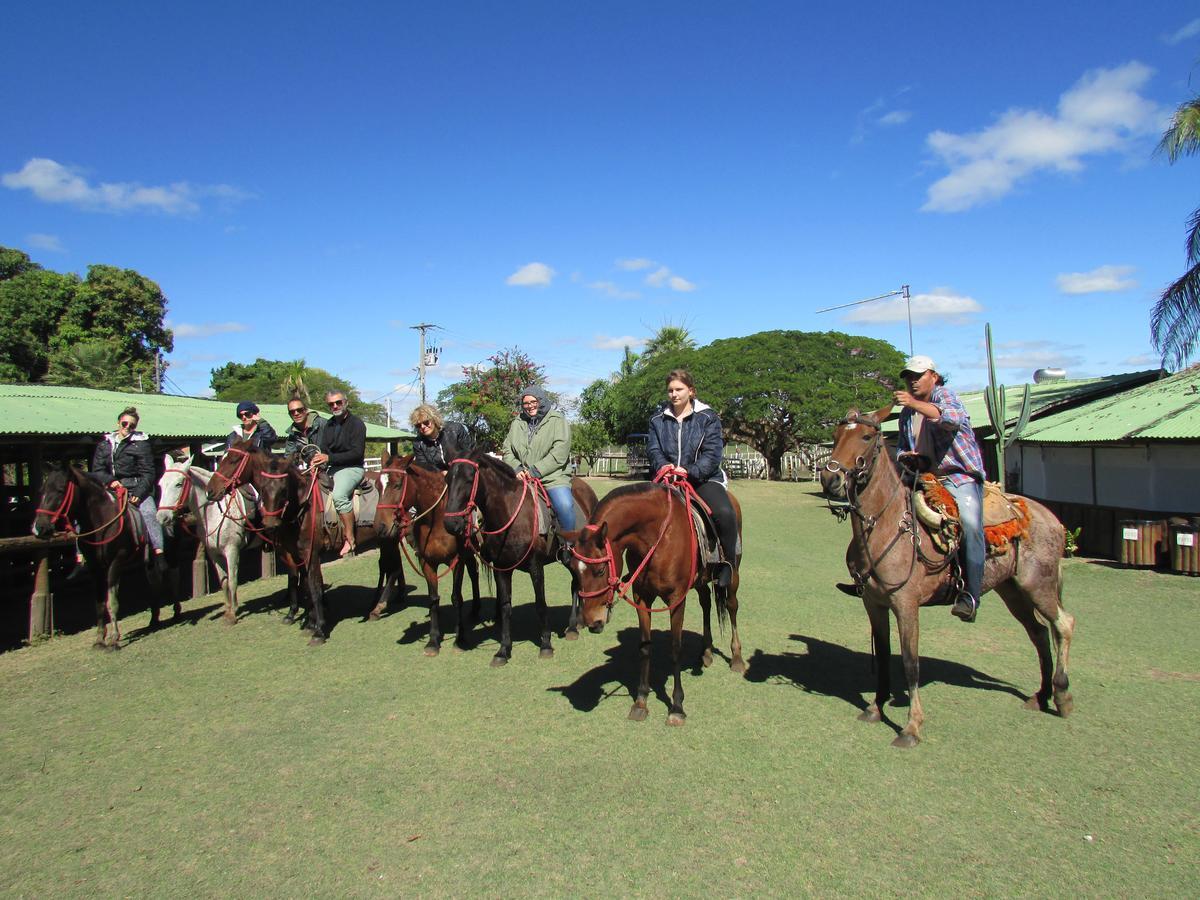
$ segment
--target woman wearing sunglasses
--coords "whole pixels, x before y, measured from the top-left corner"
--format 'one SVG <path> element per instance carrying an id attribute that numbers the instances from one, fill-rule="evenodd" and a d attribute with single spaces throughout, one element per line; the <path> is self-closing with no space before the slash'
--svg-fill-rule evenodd
<path id="1" fill-rule="evenodd" d="M 227 450 L 236 441 L 249 441 L 255 447 L 269 452 L 277 439 L 276 433 L 271 425 L 265 420 L 260 418 L 260 410 L 253 401 L 243 401 L 238 404 L 236 412 L 241 426 L 236 428 L 227 436 L 226 445 Z"/>
<path id="2" fill-rule="evenodd" d="M 148 435 L 136 430 L 139 420 L 138 410 L 131 406 L 122 411 L 118 418 L 117 429 L 105 435 L 96 446 L 90 468 L 91 476 L 110 489 L 119 483 L 127 490 L 127 503 L 138 509 L 145 523 L 147 535 L 153 549 L 155 566 L 161 573 L 166 567 L 163 552 L 163 531 L 158 521 L 154 490 L 157 472 Z"/>
<path id="3" fill-rule="evenodd" d="M 421 404 L 410 413 L 410 422 L 418 434 L 413 443 L 413 464 L 435 471 L 447 471 L 450 462 L 469 453 L 475 446 L 474 441 L 466 427 L 460 423 L 452 422 L 446 423 L 438 410 L 430 404 Z"/>

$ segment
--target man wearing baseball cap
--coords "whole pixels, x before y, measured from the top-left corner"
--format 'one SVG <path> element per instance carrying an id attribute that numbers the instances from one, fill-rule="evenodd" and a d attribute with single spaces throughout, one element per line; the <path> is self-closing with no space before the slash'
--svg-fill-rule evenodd
<path id="1" fill-rule="evenodd" d="M 900 415 L 898 448 L 900 453 L 924 457 L 929 463 L 928 467 L 951 493 L 957 503 L 963 534 L 961 553 L 965 587 L 950 611 L 965 622 L 974 622 L 978 610 L 986 550 L 983 528 L 983 493 L 984 467 L 981 453 L 965 408 L 955 393 L 947 388 L 932 359 L 923 355 L 916 355 L 907 360 L 901 374 L 907 389 L 894 391 L 894 401 L 903 407 Z"/>

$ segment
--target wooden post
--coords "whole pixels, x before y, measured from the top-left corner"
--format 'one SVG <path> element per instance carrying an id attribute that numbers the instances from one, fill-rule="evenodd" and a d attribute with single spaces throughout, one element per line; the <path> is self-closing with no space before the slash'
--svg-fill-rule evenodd
<path id="1" fill-rule="evenodd" d="M 35 564 L 34 590 L 30 603 L 29 636 L 30 643 L 38 638 L 51 636 L 53 632 L 53 598 L 50 590 L 49 567 L 49 553 L 42 549 L 34 556 Z"/>
<path id="2" fill-rule="evenodd" d="M 208 563 L 203 539 L 196 541 L 196 547 L 192 563 L 191 597 L 199 597 L 208 593 Z"/>
<path id="3" fill-rule="evenodd" d="M 276 557 L 272 546 L 264 543 L 261 550 L 261 578 L 265 578 L 272 577 L 277 574 L 276 565 Z"/>

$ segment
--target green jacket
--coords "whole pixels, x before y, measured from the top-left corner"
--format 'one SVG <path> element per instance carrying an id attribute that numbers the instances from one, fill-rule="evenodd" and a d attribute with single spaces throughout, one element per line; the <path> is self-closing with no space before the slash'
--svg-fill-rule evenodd
<path id="1" fill-rule="evenodd" d="M 541 479 L 546 488 L 571 485 L 571 476 L 567 466 L 570 456 L 570 427 L 562 412 L 556 409 L 552 409 L 539 420 L 531 436 L 528 422 L 519 416 L 513 420 L 502 445 L 503 460 L 516 471 L 524 469 Z"/>

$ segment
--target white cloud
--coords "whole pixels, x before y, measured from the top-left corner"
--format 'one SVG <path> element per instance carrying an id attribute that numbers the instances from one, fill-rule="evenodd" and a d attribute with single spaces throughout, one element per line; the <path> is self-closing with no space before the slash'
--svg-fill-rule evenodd
<path id="1" fill-rule="evenodd" d="M 1132 356 L 1122 360 L 1122 364 L 1137 366 L 1152 366 L 1156 367 L 1160 365 L 1161 359 L 1158 355 L 1147 353 Z"/>
<path id="2" fill-rule="evenodd" d="M 910 120 L 912 115 L 911 111 L 905 110 L 894 110 L 885 114 L 878 119 L 878 124 L 885 126 L 894 126 L 903 124 Z"/>
<path id="3" fill-rule="evenodd" d="M 661 266 L 646 276 L 645 283 L 650 286 L 656 288 L 669 287 L 672 291 L 683 292 L 690 292 L 696 289 L 696 284 L 680 276 L 676 275 L 666 266 Z"/>
<path id="4" fill-rule="evenodd" d="M 645 277 L 645 283 L 653 287 L 661 287 L 665 284 L 671 273 L 669 268 L 662 266 Z"/>
<path id="5" fill-rule="evenodd" d="M 1000 343 L 994 356 L 997 367 L 1002 368 L 1034 371 L 1039 368 L 1063 368 L 1068 370 L 1082 366 L 1085 360 L 1078 352 L 1082 346 L 1043 340 Z"/>
<path id="6" fill-rule="evenodd" d="M 1106 292 L 1116 292 L 1129 290 L 1137 286 L 1136 281 L 1129 277 L 1134 271 L 1134 267 L 1125 265 L 1104 265 L 1087 272 L 1064 273 L 1057 275 L 1056 282 L 1059 291 L 1065 294 L 1084 294 Z"/>
<path id="7" fill-rule="evenodd" d="M 630 259 L 619 259 L 615 261 L 615 265 L 620 269 L 626 271 L 634 271 L 643 270 L 655 266 L 652 260 L 644 258 L 632 258 Z"/>
<path id="8" fill-rule="evenodd" d="M 690 292 L 696 289 L 696 285 L 680 276 L 672 275 L 668 280 L 668 285 L 672 290 L 680 292 Z"/>
<path id="9" fill-rule="evenodd" d="M 219 323 L 181 323 L 177 325 L 166 323 L 171 329 L 175 338 L 179 339 L 198 338 L 204 338 L 222 334 L 237 333 L 249 331 L 249 326 L 243 323 L 230 321 Z"/>
<path id="10" fill-rule="evenodd" d="M 0 177 L 0 183 L 11 190 L 29 190 L 36 198 L 49 203 L 64 203 L 85 209 L 110 212 L 155 211 L 171 214 L 190 214 L 199 211 L 199 198 L 215 197 L 226 203 L 245 199 L 251 195 L 228 185 L 195 186 L 185 182 L 177 182 L 164 186 L 147 186 L 134 182 L 106 182 L 93 186 L 77 169 L 65 166 L 51 159 L 33 158 L 28 161 L 20 171 L 7 173 Z"/>
<path id="11" fill-rule="evenodd" d="M 65 253 L 66 249 L 61 243 L 59 237 L 55 235 L 39 233 L 31 233 L 26 236 L 25 240 L 28 246 L 32 248 L 50 252 Z"/>
<path id="12" fill-rule="evenodd" d="M 604 294 L 609 297 L 615 299 L 635 299 L 641 296 L 639 292 L 626 290 L 611 281 L 598 281 L 587 284 L 587 287 Z"/>
<path id="13" fill-rule="evenodd" d="M 1200 34 L 1200 18 L 1195 18 L 1176 31 L 1168 35 L 1164 35 L 1162 39 L 1167 45 L 1176 45 L 1194 37 Z"/>
<path id="14" fill-rule="evenodd" d="M 506 279 L 506 284 L 511 286 L 534 287 L 544 287 L 549 285 L 556 273 L 552 268 L 542 262 L 531 262 L 521 267 Z"/>
<path id="15" fill-rule="evenodd" d="M 1165 120 L 1165 111 L 1139 93 L 1150 78 L 1153 70 L 1135 61 L 1111 69 L 1087 71 L 1076 84 L 1060 96 L 1056 114 L 1017 108 L 1006 111 L 994 124 L 977 132 L 960 135 L 938 130 L 928 136 L 927 145 L 951 171 L 930 187 L 922 211 L 959 212 L 1008 194 L 1019 181 L 1039 171 L 1081 172 L 1085 156 L 1123 151 L 1134 139 L 1158 134 Z"/>
<path id="16" fill-rule="evenodd" d="M 911 295 L 911 314 L 913 323 L 919 324 L 937 321 L 946 324 L 963 324 L 974 314 L 983 310 L 982 305 L 969 296 L 956 294 L 945 288 L 936 288 L 929 293 Z M 908 322 L 908 306 L 902 298 L 898 297 L 854 308 L 845 317 L 845 321 L 875 323 Z"/>
<path id="17" fill-rule="evenodd" d="M 626 347 L 635 348 L 640 348 L 646 344 L 647 339 L 630 336 L 610 337 L 602 335 L 596 335 L 592 342 L 592 348 L 599 350 L 621 350 Z"/>

